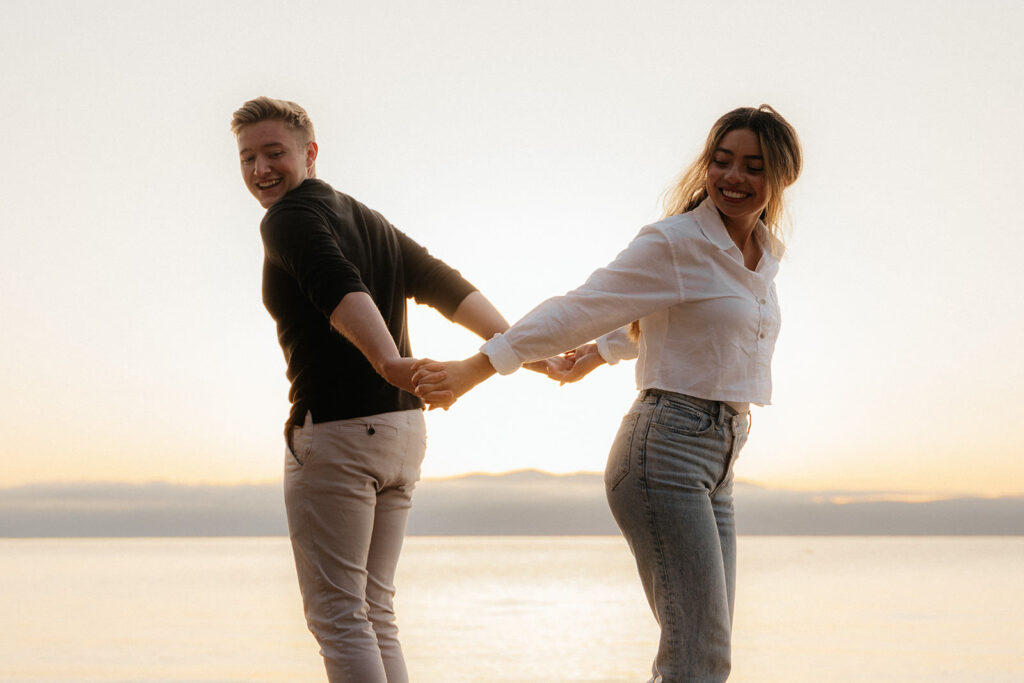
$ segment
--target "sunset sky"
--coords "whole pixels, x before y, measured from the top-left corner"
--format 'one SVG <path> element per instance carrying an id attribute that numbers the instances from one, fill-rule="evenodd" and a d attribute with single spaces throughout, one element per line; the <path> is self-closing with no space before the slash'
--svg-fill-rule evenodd
<path id="1" fill-rule="evenodd" d="M 260 300 L 262 210 L 243 187 L 228 121 L 239 104 L 262 93 L 303 103 L 317 127 L 319 176 L 368 205 L 458 269 L 514 321 L 543 299 L 573 288 L 622 249 L 643 225 L 659 218 L 658 196 L 696 153 L 717 116 L 737 106 L 771 103 L 796 127 L 804 144 L 806 170 L 791 194 L 792 231 L 778 281 L 784 323 L 775 358 L 773 407 L 754 410 L 751 439 L 738 464 L 737 476 L 773 487 L 929 494 L 1024 495 L 1024 445 L 1019 416 L 1024 320 L 1020 162 L 1024 159 L 1023 4 L 1015 0 L 979 2 L 678 2 L 542 1 L 150 3 L 7 1 L 0 31 L 0 121 L 5 147 L 0 172 L 0 317 L 1 486 L 50 481 L 260 482 L 281 478 L 287 383 L 273 325 Z M 446 412 L 430 412 L 426 477 L 535 468 L 553 472 L 600 471 L 620 419 L 634 397 L 633 363 L 621 363 L 564 388 L 528 371 L 490 380 Z M 469 356 L 480 341 L 427 308 L 410 312 L 414 354 L 441 359 Z"/>

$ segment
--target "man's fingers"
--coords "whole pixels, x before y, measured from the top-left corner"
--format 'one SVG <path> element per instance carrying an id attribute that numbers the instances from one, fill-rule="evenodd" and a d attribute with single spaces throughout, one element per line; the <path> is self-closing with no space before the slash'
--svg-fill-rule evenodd
<path id="1" fill-rule="evenodd" d="M 420 376 L 432 373 L 446 371 L 446 366 L 442 363 L 438 363 L 434 362 L 429 364 L 419 366 L 414 368 L 413 372 L 414 376 Z"/>
<path id="2" fill-rule="evenodd" d="M 426 371 L 438 371 L 444 369 L 444 363 L 443 363 L 429 359 L 420 359 L 415 362 L 411 368 L 413 372 Z"/>
<path id="3" fill-rule="evenodd" d="M 455 400 L 453 392 L 449 391 L 434 391 L 427 394 L 422 397 L 428 405 L 428 410 L 433 410 L 439 408 L 446 410 L 454 404 Z"/>
<path id="4" fill-rule="evenodd" d="M 447 373 L 443 371 L 443 366 L 438 366 L 441 371 L 424 368 L 414 373 L 412 377 L 412 381 L 414 385 L 432 384 L 436 384 L 447 378 Z"/>
<path id="5" fill-rule="evenodd" d="M 422 395 L 423 400 L 430 404 L 441 404 L 454 402 L 455 398 L 453 392 L 448 390 L 435 390 Z"/>
<path id="6" fill-rule="evenodd" d="M 418 397 L 424 398 L 428 395 L 438 390 L 438 386 L 433 383 L 428 383 L 422 382 L 414 384 L 414 392 Z"/>
<path id="7" fill-rule="evenodd" d="M 454 397 L 453 387 L 448 384 L 442 374 L 440 378 L 435 381 L 423 381 L 418 383 L 414 383 L 414 393 L 419 397 L 424 398 L 436 392 L 444 392 Z"/>

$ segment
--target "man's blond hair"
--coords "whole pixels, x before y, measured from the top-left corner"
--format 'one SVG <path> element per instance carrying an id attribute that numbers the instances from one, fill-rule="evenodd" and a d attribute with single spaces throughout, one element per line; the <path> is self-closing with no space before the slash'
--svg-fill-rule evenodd
<path id="1" fill-rule="evenodd" d="M 236 137 L 244 126 L 270 120 L 279 120 L 285 123 L 288 128 L 299 133 L 303 145 L 315 141 L 315 134 L 313 124 L 304 108 L 294 102 L 290 101 L 260 96 L 245 103 L 234 113 L 231 122 L 231 130 Z"/>

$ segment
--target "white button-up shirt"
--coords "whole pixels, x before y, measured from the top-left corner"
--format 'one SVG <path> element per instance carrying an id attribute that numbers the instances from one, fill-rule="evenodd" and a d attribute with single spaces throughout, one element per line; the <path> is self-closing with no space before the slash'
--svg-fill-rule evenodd
<path id="1" fill-rule="evenodd" d="M 754 272 L 745 267 L 743 256 L 729 235 L 710 198 L 693 210 L 644 227 L 633 241 L 609 265 L 594 272 L 580 288 L 542 302 L 504 333 L 486 342 L 480 349 L 499 373 L 510 374 L 523 363 L 548 358 L 597 338 L 599 354 L 609 363 L 637 357 L 636 376 L 638 389 L 661 389 L 707 399 L 739 403 L 769 404 L 771 395 L 770 364 L 780 326 L 780 314 L 774 280 L 779 264 L 772 251 L 768 230 L 759 222 L 755 232 L 764 253 Z M 628 338 L 628 324 L 639 319 L 641 332 L 638 344 Z"/>

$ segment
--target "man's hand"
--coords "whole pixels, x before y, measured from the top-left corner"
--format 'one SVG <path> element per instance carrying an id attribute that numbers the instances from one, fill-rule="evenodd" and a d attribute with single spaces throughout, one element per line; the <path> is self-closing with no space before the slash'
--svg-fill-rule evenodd
<path id="1" fill-rule="evenodd" d="M 418 394 L 413 380 L 413 374 L 417 367 L 424 364 L 436 364 L 436 362 L 428 359 L 405 358 L 395 357 L 384 361 L 379 371 L 383 378 L 391 384 L 405 391 L 418 395 L 430 404 L 437 403 L 441 404 L 454 402 L 455 398 L 450 391 L 436 391 Z"/>
<path id="2" fill-rule="evenodd" d="M 441 408 L 446 410 L 460 397 L 475 386 L 495 373 L 494 369 L 485 355 L 478 354 L 461 361 L 449 361 L 441 363 L 427 359 L 420 360 L 413 367 L 412 381 L 415 386 L 415 393 L 429 403 L 430 409 Z"/>

